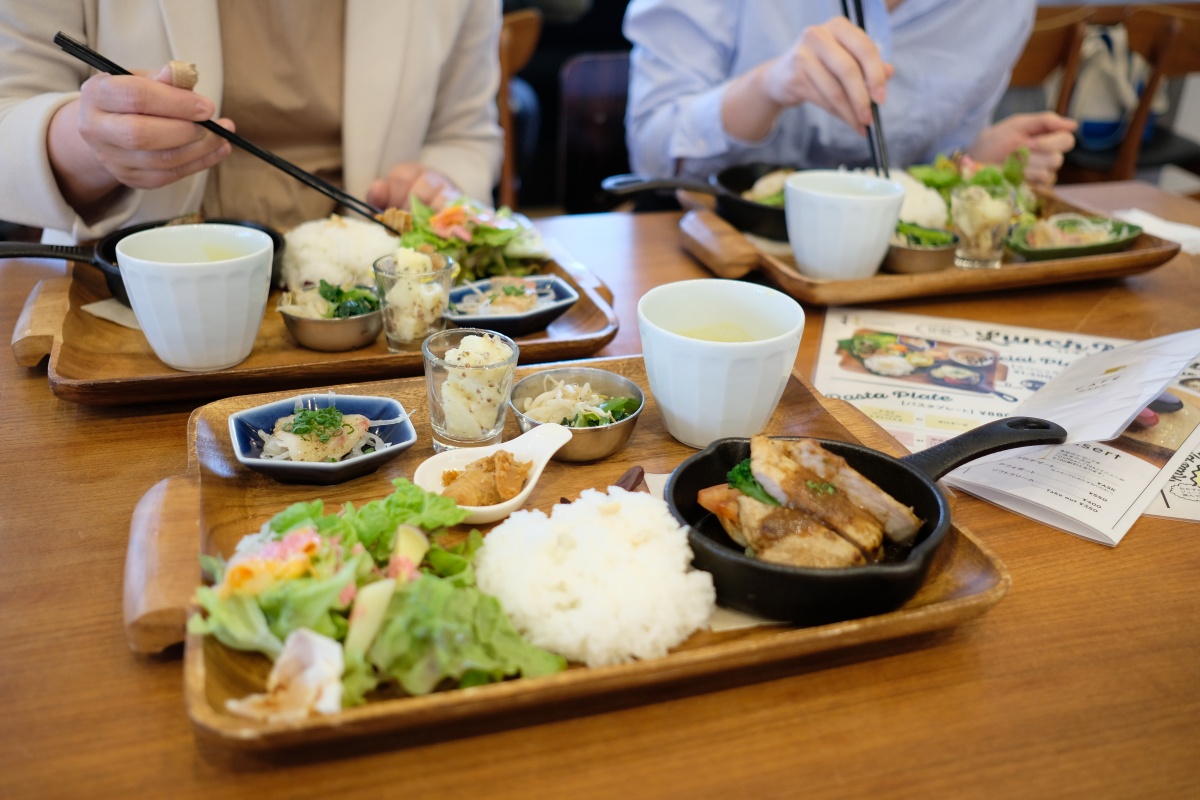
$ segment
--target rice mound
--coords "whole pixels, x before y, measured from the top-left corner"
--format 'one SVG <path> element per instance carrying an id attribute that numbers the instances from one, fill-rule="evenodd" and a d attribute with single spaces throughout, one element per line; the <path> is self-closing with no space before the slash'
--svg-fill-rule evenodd
<path id="1" fill-rule="evenodd" d="M 366 220 L 346 218 L 335 214 L 326 218 L 308 221 L 294 228 L 285 235 L 286 246 L 283 253 L 282 280 L 287 289 L 297 292 L 316 287 L 322 279 L 331 284 L 346 287 L 358 285 L 374 286 L 372 265 L 380 257 L 392 253 L 398 246 L 399 240 L 381 226 Z"/>
<path id="2" fill-rule="evenodd" d="M 948 228 L 948 208 L 946 202 L 938 191 L 926 185 L 904 170 L 890 169 L 890 180 L 900 184 L 905 191 L 899 215 L 899 220 L 929 228 L 940 229 Z M 874 171 L 866 169 L 856 169 L 847 171 L 874 176 Z"/>
<path id="3" fill-rule="evenodd" d="M 716 600 L 711 574 L 692 569 L 686 530 L 672 516 L 663 500 L 610 486 L 607 493 L 587 489 L 575 503 L 555 505 L 549 517 L 539 510 L 517 511 L 488 534 L 474 561 L 478 587 L 497 598 L 518 630 L 533 644 L 591 667 L 662 656 L 708 622 Z"/>

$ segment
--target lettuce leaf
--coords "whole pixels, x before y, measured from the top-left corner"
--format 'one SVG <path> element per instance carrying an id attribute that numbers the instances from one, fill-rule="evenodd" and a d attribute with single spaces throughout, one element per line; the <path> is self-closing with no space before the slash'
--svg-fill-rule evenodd
<path id="1" fill-rule="evenodd" d="M 344 615 L 337 615 L 340 619 L 333 618 L 339 596 L 356 578 L 358 559 L 354 557 L 329 578 L 301 577 L 275 583 L 258 596 L 257 603 L 265 616 L 270 631 L 281 640 L 297 628 L 305 628 L 337 640 L 345 636 L 347 624 Z"/>
<path id="2" fill-rule="evenodd" d="M 274 660 L 283 649 L 283 642 L 270 629 L 265 615 L 254 598 L 246 595 L 233 595 L 223 599 L 210 587 L 199 587 L 196 593 L 196 600 L 206 613 L 207 618 L 195 613 L 188 621 L 188 632 L 198 634 L 210 634 L 223 644 L 233 649 L 260 652 Z"/>
<path id="3" fill-rule="evenodd" d="M 343 690 L 342 699 L 343 708 L 360 705 L 366 702 L 366 694 L 375 689 L 379 683 L 379 679 L 373 667 L 366 662 L 364 653 L 358 652 L 348 652 L 344 654 L 344 669 L 342 679 Z"/>
<path id="4" fill-rule="evenodd" d="M 453 584 L 461 586 L 475 586 L 475 581 L 472 563 L 475 554 L 483 543 L 483 538 L 479 531 L 473 529 L 465 540 L 450 548 L 444 548 L 434 542 L 425 558 L 431 573 L 439 577 L 447 579 Z"/>
<path id="5" fill-rule="evenodd" d="M 460 586 L 431 574 L 422 574 L 420 578 L 398 588 L 389 607 L 388 616 L 369 653 L 368 660 L 380 671 L 398 682 L 409 695 L 429 694 L 447 679 L 461 685 L 477 685 L 501 680 L 513 675 L 536 676 L 565 670 L 565 659 L 529 644 L 517 633 L 496 599 L 471 586 Z"/>
<path id="6" fill-rule="evenodd" d="M 281 535 L 296 528 L 311 525 L 315 526 L 317 520 L 321 519 L 324 513 L 324 505 L 323 500 L 317 499 L 312 501 L 294 503 L 274 516 L 269 523 L 270 529 L 274 532 Z"/>

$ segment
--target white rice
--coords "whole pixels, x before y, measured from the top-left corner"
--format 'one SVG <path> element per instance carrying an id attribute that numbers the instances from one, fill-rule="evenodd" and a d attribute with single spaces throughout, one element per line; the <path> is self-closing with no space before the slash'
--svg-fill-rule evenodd
<path id="1" fill-rule="evenodd" d="M 487 535 L 474 563 L 479 588 L 497 597 L 517 628 L 531 643 L 591 667 L 662 656 L 708 622 L 716 600 L 710 574 L 692 569 L 686 529 L 673 518 L 664 502 L 650 495 L 610 487 L 607 493 L 587 489 L 575 503 L 556 505 L 549 516 L 538 510 L 516 512 Z"/>
<path id="2" fill-rule="evenodd" d="M 899 220 L 930 228 L 945 229 L 949 226 L 947 204 L 937 190 L 927 186 L 904 170 L 894 168 L 889 170 L 890 180 L 900 184 L 905 191 L 899 216 Z M 871 175 L 875 174 L 873 170 L 865 169 L 850 170 L 850 171 Z"/>
<path id="3" fill-rule="evenodd" d="M 286 245 L 283 256 L 282 277 L 285 287 L 294 292 L 318 286 L 321 279 L 344 288 L 357 285 L 375 285 L 372 266 L 379 257 L 393 253 L 398 245 L 398 239 L 390 234 L 381 226 L 369 221 L 332 215 L 326 218 L 305 222 L 285 234 Z"/>

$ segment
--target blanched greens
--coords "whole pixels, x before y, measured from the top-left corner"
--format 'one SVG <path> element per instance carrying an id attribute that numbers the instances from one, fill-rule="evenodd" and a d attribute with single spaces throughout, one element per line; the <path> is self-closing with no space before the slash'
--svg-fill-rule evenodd
<path id="1" fill-rule="evenodd" d="M 601 411 L 611 415 L 611 419 L 603 414 L 592 411 L 582 412 L 571 418 L 564 418 L 561 423 L 564 426 L 577 428 L 594 427 L 610 424 L 623 420 L 630 416 L 639 408 L 640 404 L 636 399 L 629 397 L 609 397 L 602 402 L 596 407 Z"/>
<path id="2" fill-rule="evenodd" d="M 934 247 L 949 245 L 955 242 L 955 235 L 949 231 L 942 229 L 930 228 L 904 221 L 897 221 L 896 232 L 909 246 Z"/>
<path id="3" fill-rule="evenodd" d="M 360 288 L 345 289 L 327 282 L 321 278 L 318 289 L 319 295 L 329 303 L 327 318 L 345 318 L 366 314 L 379 309 L 380 305 L 378 298 L 373 290 L 366 288 Z"/>

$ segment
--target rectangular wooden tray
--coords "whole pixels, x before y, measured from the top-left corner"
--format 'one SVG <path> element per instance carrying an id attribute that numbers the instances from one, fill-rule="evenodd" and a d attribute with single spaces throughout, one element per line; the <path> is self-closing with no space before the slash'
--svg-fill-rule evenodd
<path id="1" fill-rule="evenodd" d="M 87 405 L 120 405 L 159 401 L 207 399 L 243 393 L 352 381 L 363 381 L 421 374 L 423 367 L 421 352 L 389 353 L 383 336 L 366 349 L 345 352 L 325 353 L 302 348 L 292 340 L 275 308 L 277 294 L 273 292 L 252 353 L 243 363 L 225 370 L 196 373 L 178 371 L 166 366 L 154 355 L 142 333 L 96 317 L 82 310 L 82 305 L 111 296 L 98 269 L 86 264 L 71 264 L 69 276 L 42 281 L 31 294 L 13 335 L 12 348 L 19 364 L 33 367 L 48 355 L 48 377 L 51 390 L 61 398 Z M 564 256 L 549 262 L 544 271 L 564 278 L 580 295 L 579 301 L 546 329 L 517 339 L 523 364 L 587 357 L 614 339 L 619 325 L 608 288 L 584 267 Z"/>
<path id="2" fill-rule="evenodd" d="M 682 191 L 676 193 L 688 211 L 679 223 L 683 248 L 720 277 L 737 278 L 759 269 L 770 282 L 801 302 L 827 306 L 940 296 L 977 294 L 1009 289 L 1123 277 L 1147 272 L 1170 261 L 1179 251 L 1181 245 L 1143 232 L 1127 250 L 1115 253 L 1033 262 L 1014 262 L 1007 253 L 1006 262 L 999 270 L 972 270 L 952 269 L 922 274 L 893 274 L 881 272 L 871 278 L 843 281 L 814 280 L 799 273 L 786 243 L 772 242 L 743 234 L 711 210 L 711 198 Z M 1045 214 L 1070 211 L 1087 212 L 1052 194 L 1044 194 Z"/>
<path id="3" fill-rule="evenodd" d="M 663 658 L 593 669 L 574 667 L 564 673 L 418 697 L 388 699 L 296 724 L 266 724 L 240 719 L 224 711 L 224 700 L 261 690 L 269 664 L 260 656 L 231 651 L 205 637 L 187 636 L 185 648 L 185 692 L 188 711 L 200 736 L 240 748 L 273 748 L 383 731 L 413 731 L 436 726 L 442 736 L 469 735 L 478 721 L 500 717 L 525 725 L 537 720 L 536 710 L 573 713 L 580 700 L 618 695 L 625 702 L 653 702 L 656 686 L 695 683 L 698 678 L 795 659 L 799 656 L 950 627 L 982 614 L 1005 595 L 1011 580 L 1003 564 L 960 526 L 954 526 L 935 558 L 925 585 L 905 606 L 888 614 L 806 629 L 768 626 L 732 631 L 698 633 Z M 343 388 L 338 391 L 391 395 L 412 412 L 420 441 L 375 474 L 333 487 L 288 486 L 241 467 L 235 461 L 227 430 L 229 413 L 288 395 L 283 393 L 226 399 L 196 409 L 189 422 L 190 473 L 164 482 L 147 494 L 134 515 L 126 584 L 127 633 L 135 650 L 158 650 L 182 638 L 184 609 L 199 578 L 197 549 L 229 555 L 238 541 L 291 502 L 322 497 L 328 507 L 378 498 L 390 492 L 390 479 L 410 476 L 417 465 L 431 454 L 424 382 L 416 378 Z M 586 465 L 550 463 L 527 506 L 547 510 L 562 497 L 573 499 L 585 488 L 608 486 L 635 463 L 650 472 L 668 473 L 693 451 L 667 435 L 650 394 L 628 446 L 608 460 Z M 858 441 L 893 452 L 903 452 L 873 423 L 846 403 L 824 399 L 803 380 L 794 375 L 766 432 Z M 640 356 L 587 362 L 628 376 L 643 387 L 649 386 Z M 510 418 L 506 438 L 518 433 Z"/>

